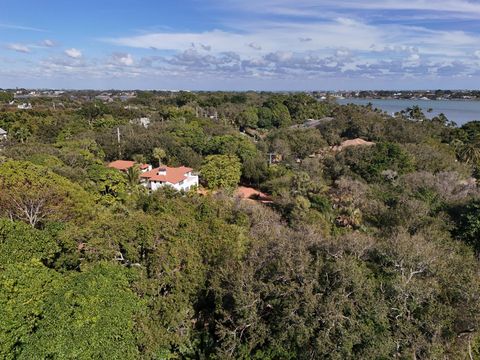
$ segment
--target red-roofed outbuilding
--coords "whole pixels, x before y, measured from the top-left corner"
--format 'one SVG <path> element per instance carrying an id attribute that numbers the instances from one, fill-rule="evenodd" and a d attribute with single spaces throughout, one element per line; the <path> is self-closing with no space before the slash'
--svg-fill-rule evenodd
<path id="1" fill-rule="evenodd" d="M 126 172 L 130 168 L 137 164 L 135 161 L 123 160 L 117 160 L 108 164 L 108 167 L 117 169 L 118 170 Z M 152 166 L 148 164 L 138 164 L 139 167 L 142 172 L 144 172 L 148 171 L 152 169 Z"/>

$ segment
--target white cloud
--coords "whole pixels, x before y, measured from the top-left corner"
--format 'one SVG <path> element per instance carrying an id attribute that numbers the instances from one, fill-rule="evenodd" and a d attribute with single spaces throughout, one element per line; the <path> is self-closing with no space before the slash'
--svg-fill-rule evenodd
<path id="1" fill-rule="evenodd" d="M 10 29 L 15 30 L 21 30 L 39 32 L 47 32 L 47 30 L 33 27 L 17 25 L 10 24 L 0 23 L 0 28 Z"/>
<path id="2" fill-rule="evenodd" d="M 134 63 L 134 59 L 132 55 L 128 53 L 114 53 L 112 56 L 113 64 L 117 65 L 126 66 L 132 66 Z"/>
<path id="3" fill-rule="evenodd" d="M 427 11 L 440 12 L 463 13 L 480 15 L 480 4 L 474 2 L 463 0 L 438 0 L 434 1 L 418 0 L 403 1 L 385 0 L 367 0 L 362 2 L 345 1 L 337 4 L 345 8 L 361 9 L 384 10 L 412 10 Z"/>
<path id="4" fill-rule="evenodd" d="M 46 39 L 41 42 L 41 44 L 42 46 L 47 47 L 52 47 L 56 46 L 56 43 L 53 41 L 49 39 Z"/>
<path id="5" fill-rule="evenodd" d="M 331 0 L 298 0 L 294 1 L 288 0 L 263 0 L 260 2 L 257 0 L 245 0 L 240 2 L 236 0 L 224 0 L 221 5 L 226 9 L 234 9 L 234 11 L 243 11 L 250 14 L 254 12 L 265 14 L 272 14 L 284 16 L 305 17 L 314 17 L 327 18 L 332 16 L 332 13 L 345 13 L 345 11 L 408 11 L 425 12 L 425 15 L 431 18 L 433 14 L 447 14 L 451 18 L 480 18 L 480 3 L 475 1 L 461 0 L 437 0 L 433 1 L 425 0 L 411 0 L 407 1 L 389 0 L 365 0 L 361 1 L 353 0 L 345 0 L 341 1 Z M 410 16 L 424 16 L 418 13 Z"/>
<path id="6" fill-rule="evenodd" d="M 139 48 L 165 50 L 183 50 L 189 48 L 194 44 L 208 44 L 219 51 L 223 51 L 228 48 L 242 46 L 238 44 L 246 37 L 234 33 L 218 30 L 195 33 L 153 33 L 127 37 L 108 39 L 105 41 L 118 45 Z"/>
<path id="7" fill-rule="evenodd" d="M 359 78 L 379 79 L 411 77 L 417 79 L 436 76 L 461 76 L 479 73 L 477 69 L 480 62 L 480 36 L 473 27 L 463 27 L 462 23 L 453 21 L 434 23 L 443 20 L 480 18 L 480 2 L 460 0 L 413 0 L 401 2 L 397 0 L 344 0 L 263 0 L 225 1 L 204 0 L 217 8 L 221 6 L 225 8 L 216 25 L 220 29 L 184 32 L 171 29 L 153 30 L 102 40 L 121 47 L 123 52 L 108 49 L 108 53 L 96 59 L 82 57 L 82 52 L 74 48 L 65 50 L 65 56 L 47 65 L 50 59 L 41 64 L 53 74 L 89 74 L 93 77 L 122 77 L 183 76 L 193 79 L 215 78 L 220 79 L 288 79 L 301 81 L 306 79 Z M 41 46 L 37 43 L 22 45 L 29 51 Z M 54 46 L 45 40 L 42 47 Z M 427 17 L 433 21 L 420 22 Z"/>
<path id="8" fill-rule="evenodd" d="M 408 59 L 409 61 L 416 62 L 420 60 L 420 55 L 418 54 L 412 54 Z"/>
<path id="9" fill-rule="evenodd" d="M 113 44 L 135 48 L 166 50 L 180 52 L 190 47 L 192 42 L 198 44 L 206 43 L 211 44 L 211 49 L 217 53 L 233 51 L 245 56 L 257 56 L 259 52 L 272 53 L 286 49 L 295 52 L 312 52 L 325 55 L 340 46 L 348 52 L 360 51 L 373 54 L 388 47 L 403 49 L 416 49 L 425 55 L 458 57 L 463 56 L 474 48 L 480 48 L 480 36 L 462 31 L 433 30 L 423 27 L 392 24 L 379 24 L 375 25 L 344 17 L 320 22 L 284 22 L 267 21 L 237 24 L 238 28 L 234 31 L 214 30 L 194 33 L 168 32 L 143 34 L 104 40 Z"/>
<path id="10" fill-rule="evenodd" d="M 78 59 L 82 57 L 82 52 L 79 50 L 74 48 L 70 48 L 70 49 L 65 50 L 65 54 L 69 57 L 74 59 Z"/>
<path id="11" fill-rule="evenodd" d="M 10 44 L 6 47 L 9 49 L 17 52 L 24 53 L 28 53 L 31 51 L 29 47 L 27 45 L 15 43 L 14 44 Z"/>
<path id="12" fill-rule="evenodd" d="M 260 24 L 244 24 L 244 28 L 240 28 L 236 31 L 214 30 L 194 33 L 172 32 L 151 33 L 117 38 L 103 39 L 108 42 L 117 45 L 135 48 L 182 51 L 190 47 L 192 43 L 197 44 L 207 43 L 218 53 L 229 51 L 234 51 L 243 55 L 256 56 L 260 50 L 266 53 L 278 51 L 286 48 L 295 51 L 301 51 L 324 50 L 328 48 L 336 48 L 340 44 L 347 48 L 362 50 L 367 50 L 372 43 L 383 43 L 381 33 L 373 26 L 349 19 L 339 18 L 328 22 L 311 24 L 264 22 Z M 299 41 L 301 37 L 310 41 Z"/>
<path id="13" fill-rule="evenodd" d="M 176 71 L 187 74 L 196 72 L 200 76 L 202 71 L 220 75 L 229 76 L 234 72 L 238 76 L 282 76 L 322 76 L 329 74 L 375 77 L 413 75 L 431 75 L 435 64 L 446 61 L 463 63 L 462 73 L 473 71 L 476 64 L 472 58 L 472 49 L 480 49 L 480 36 L 460 30 L 453 31 L 433 29 L 417 26 L 408 26 L 396 23 L 371 23 L 344 15 L 319 22 L 288 20 L 264 20 L 260 22 L 250 19 L 230 23 L 230 30 L 216 30 L 186 33 L 180 32 L 157 32 L 103 40 L 113 44 L 135 48 L 164 50 L 163 54 L 174 52 L 172 57 L 160 56 L 152 63 L 159 64 L 167 64 L 170 71 Z M 196 52 L 204 46 L 192 46 L 207 43 L 211 46 L 211 51 L 207 54 Z M 458 65 L 446 68 L 441 74 L 453 73 L 462 67 Z M 226 53 L 236 54 L 236 59 L 226 60 Z M 301 4 L 313 4 L 313 1 L 299 0 Z M 144 59 L 139 64 L 147 64 Z M 480 51 L 475 55 L 480 57 Z"/>
<path id="14" fill-rule="evenodd" d="M 351 52 L 347 49 L 343 49 L 337 49 L 335 52 L 335 56 L 338 58 L 346 58 L 351 56 Z"/>
<path id="15" fill-rule="evenodd" d="M 256 50 L 262 50 L 262 48 L 259 44 L 252 42 L 253 43 L 249 43 L 248 46 L 253 49 Z"/>

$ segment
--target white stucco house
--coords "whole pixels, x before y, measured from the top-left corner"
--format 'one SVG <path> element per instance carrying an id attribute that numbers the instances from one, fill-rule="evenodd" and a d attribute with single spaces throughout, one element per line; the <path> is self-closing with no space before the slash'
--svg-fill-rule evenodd
<path id="1" fill-rule="evenodd" d="M 177 168 L 173 167 L 161 166 L 161 167 L 152 169 L 152 170 L 145 172 L 140 175 L 141 183 L 150 190 L 154 191 L 164 186 L 170 186 L 179 191 L 188 191 L 194 187 L 198 187 L 199 181 L 198 176 L 192 173 L 193 169 L 182 166 Z"/>
<path id="2" fill-rule="evenodd" d="M 7 139 L 7 135 L 8 135 L 7 131 L 1 128 L 0 129 L 0 140 L 5 140 Z"/>
<path id="3" fill-rule="evenodd" d="M 170 186 L 179 191 L 187 191 L 199 185 L 199 180 L 198 176 L 192 173 L 193 169 L 184 166 L 178 167 L 173 167 L 163 166 L 153 169 L 151 164 L 139 164 L 134 161 L 124 160 L 117 160 L 108 164 L 108 167 L 113 168 L 126 173 L 130 168 L 136 165 L 140 168 L 140 183 L 152 192 L 163 186 Z"/>

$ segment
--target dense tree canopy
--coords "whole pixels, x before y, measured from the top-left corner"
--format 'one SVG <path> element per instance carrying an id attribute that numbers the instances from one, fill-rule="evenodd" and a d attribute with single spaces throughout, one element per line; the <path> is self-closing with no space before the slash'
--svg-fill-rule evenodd
<path id="1" fill-rule="evenodd" d="M 89 195 L 79 186 L 56 174 L 47 168 L 39 166 L 26 162 L 8 161 L 0 165 L 0 208 L 4 216 L 13 219 L 24 220 L 34 227 L 41 225 L 46 221 L 59 220 L 70 220 L 89 212 L 91 204 Z"/>
<path id="2" fill-rule="evenodd" d="M 132 99 L 124 100 L 113 90 L 110 101 L 95 99 L 98 91 L 70 92 L 61 97 L 62 104 L 53 108 L 51 98 L 36 97 L 33 110 L 18 110 L 0 101 L 0 126 L 8 131 L 8 139 L 0 143 L 0 358 L 13 359 L 471 359 L 480 358 L 480 259 L 479 122 L 472 122 L 457 128 L 444 116 L 431 119 L 414 106 L 392 117 L 370 106 L 338 105 L 330 100 L 319 101 L 314 94 L 138 91 Z M 200 191 L 178 192 L 168 186 L 151 193 L 140 182 L 138 165 L 123 173 L 107 166 L 107 162 L 121 158 L 154 165 L 187 166 L 200 175 Z M 151 121 L 146 125 L 137 120 L 146 117 Z M 10 93 L 0 92 L 7 101 Z"/>
<path id="3" fill-rule="evenodd" d="M 205 158 L 205 162 L 202 167 L 201 170 L 202 177 L 209 189 L 224 189 L 229 190 L 234 189 L 240 180 L 241 172 L 241 164 L 236 156 L 226 155 L 210 155 Z"/>
<path id="4" fill-rule="evenodd" d="M 46 358 L 74 358 L 81 359 L 104 358 L 118 359 L 127 358 L 133 359 L 139 357 L 139 350 L 136 343 L 135 326 L 135 314 L 142 312 L 142 302 L 128 287 L 129 283 L 128 276 L 119 265 L 109 265 L 100 263 L 93 268 L 66 278 L 52 291 L 47 294 L 44 303 L 42 318 L 36 326 L 36 331 L 25 343 L 20 357 L 25 359 L 37 357 Z"/>

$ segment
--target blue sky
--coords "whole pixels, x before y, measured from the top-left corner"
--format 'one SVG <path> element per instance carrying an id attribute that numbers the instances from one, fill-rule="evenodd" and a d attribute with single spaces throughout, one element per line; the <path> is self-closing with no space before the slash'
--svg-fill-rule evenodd
<path id="1" fill-rule="evenodd" d="M 479 88 L 480 76 L 480 1 L 454 0 L 242 0 L 116 0 L 64 0 L 22 1 L 0 0 L 0 87 L 161 89 L 248 90 L 385 89 Z"/>

